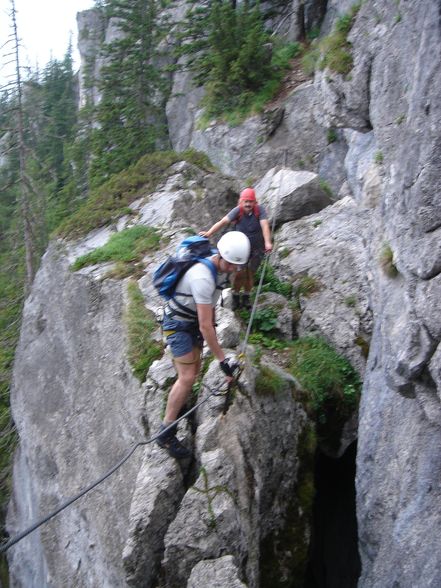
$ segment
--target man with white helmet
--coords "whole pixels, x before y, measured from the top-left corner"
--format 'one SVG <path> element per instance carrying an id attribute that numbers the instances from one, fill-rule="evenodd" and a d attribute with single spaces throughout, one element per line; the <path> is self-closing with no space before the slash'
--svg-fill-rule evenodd
<path id="1" fill-rule="evenodd" d="M 200 262 L 194 264 L 184 275 L 177 285 L 174 297 L 168 302 L 164 312 L 163 331 L 173 356 L 178 377 L 169 394 L 163 423 L 161 427 L 161 432 L 177 419 L 181 410 L 185 405 L 194 384 L 198 376 L 201 364 L 201 351 L 204 340 L 217 360 L 228 381 L 232 381 L 233 371 L 217 339 L 214 323 L 214 308 L 223 287 L 227 286 L 227 274 L 235 271 L 248 262 L 250 251 L 250 242 L 246 235 L 238 230 L 223 235 L 217 244 L 218 252 L 209 258 L 217 271 L 216 283 L 209 267 Z M 190 457 L 191 452 L 176 438 L 176 426 L 161 434 L 157 440 L 158 444 L 169 451 L 170 455 L 178 459 Z"/>

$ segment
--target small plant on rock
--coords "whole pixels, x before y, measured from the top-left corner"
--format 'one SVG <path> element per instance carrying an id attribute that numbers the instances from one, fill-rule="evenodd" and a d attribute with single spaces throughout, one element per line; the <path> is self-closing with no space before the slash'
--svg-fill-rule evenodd
<path id="1" fill-rule="evenodd" d="M 277 276 L 273 267 L 268 263 L 262 263 L 257 272 L 256 271 L 255 284 L 259 283 L 262 271 L 265 271 L 265 274 L 262 285 L 262 292 L 274 292 L 282 295 L 288 298 L 291 296 L 292 290 L 292 284 L 288 282 L 281 281 Z"/>
<path id="2" fill-rule="evenodd" d="M 134 373 L 139 380 L 143 382 L 152 363 L 162 355 L 162 345 L 150 337 L 157 327 L 157 324 L 153 313 L 146 308 L 144 298 L 136 282 L 132 281 L 128 285 L 128 293 L 129 301 L 126 316 L 126 321 L 128 333 L 128 357 Z"/>
<path id="3" fill-rule="evenodd" d="M 399 272 L 394 262 L 394 255 L 393 251 L 391 247 L 388 243 L 385 243 L 380 253 L 379 260 L 380 265 L 383 271 L 388 277 L 393 278 L 397 277 Z"/>
<path id="4" fill-rule="evenodd" d="M 292 348 L 290 370 L 300 383 L 306 395 L 307 406 L 313 410 L 321 420 L 326 420 L 326 412 L 330 405 L 337 407 L 340 413 L 350 414 L 357 404 L 361 387 L 361 383 L 358 375 L 347 359 L 338 354 L 334 349 L 330 347 L 324 339 L 316 337 L 305 337 L 294 342 Z"/>
<path id="5" fill-rule="evenodd" d="M 72 265 L 72 270 L 75 271 L 85 266 L 94 264 L 114 261 L 126 264 L 132 264 L 140 261 L 144 254 L 149 251 L 152 251 L 158 248 L 161 238 L 157 229 L 140 225 L 138 225 L 113 234 L 105 245 L 94 250 L 78 258 Z"/>

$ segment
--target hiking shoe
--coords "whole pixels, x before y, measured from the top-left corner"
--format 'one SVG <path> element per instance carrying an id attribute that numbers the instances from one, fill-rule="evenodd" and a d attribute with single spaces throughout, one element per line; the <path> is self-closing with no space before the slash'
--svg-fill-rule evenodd
<path id="1" fill-rule="evenodd" d="M 250 295 L 248 294 L 243 294 L 242 297 L 242 307 L 246 309 L 247 310 L 251 310 L 252 306 L 250 299 Z"/>
<path id="2" fill-rule="evenodd" d="M 240 308 L 241 306 L 240 298 L 240 294 L 233 293 L 232 298 L 232 310 L 234 311 Z"/>
<path id="3" fill-rule="evenodd" d="M 156 439 L 156 443 L 162 448 L 167 450 L 170 456 L 176 459 L 185 459 L 191 457 L 192 453 L 178 440 L 173 431 L 173 429 L 170 431 L 165 432 L 167 433 L 161 435 Z M 165 427 L 163 424 L 160 429 L 160 433 Z"/>

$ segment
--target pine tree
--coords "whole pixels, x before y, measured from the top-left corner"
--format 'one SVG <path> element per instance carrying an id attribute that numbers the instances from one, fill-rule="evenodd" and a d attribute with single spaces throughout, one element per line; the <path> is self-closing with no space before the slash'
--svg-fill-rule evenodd
<path id="1" fill-rule="evenodd" d="M 205 103 L 209 114 L 217 115 L 245 104 L 253 93 L 257 92 L 271 76 L 271 57 L 268 47 L 269 36 L 265 29 L 259 5 L 250 6 L 248 2 L 238 5 L 227 0 L 213 0 L 215 1 L 189 10 L 181 35 L 183 43 L 180 53 L 188 56 L 187 65 L 194 73 L 196 85 L 205 85 L 207 92 Z"/>
<path id="2" fill-rule="evenodd" d="M 101 94 L 101 99 L 96 112 L 98 127 L 94 132 L 92 138 L 92 161 L 90 173 L 90 186 L 98 185 L 111 175 L 124 169 L 143 155 L 154 150 L 157 144 L 166 135 L 165 126 L 163 96 L 165 89 L 165 82 L 158 65 L 160 57 L 158 47 L 165 31 L 158 15 L 158 0 L 108 0 L 106 7 L 108 18 L 115 18 L 115 22 L 122 36 L 103 48 L 106 62 L 100 73 L 99 87 Z"/>

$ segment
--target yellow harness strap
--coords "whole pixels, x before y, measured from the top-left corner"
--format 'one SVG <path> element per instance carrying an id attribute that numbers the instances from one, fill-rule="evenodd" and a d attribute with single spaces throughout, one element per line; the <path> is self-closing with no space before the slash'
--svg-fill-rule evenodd
<path id="1" fill-rule="evenodd" d="M 177 332 L 174 330 L 163 330 L 162 332 L 165 337 L 167 337 Z"/>

